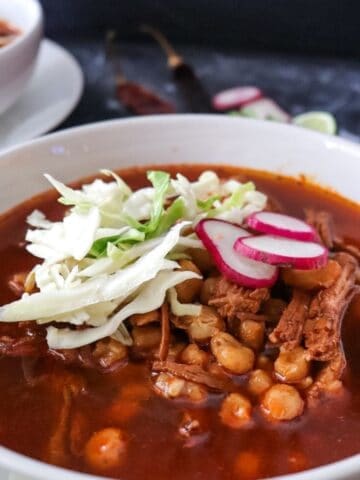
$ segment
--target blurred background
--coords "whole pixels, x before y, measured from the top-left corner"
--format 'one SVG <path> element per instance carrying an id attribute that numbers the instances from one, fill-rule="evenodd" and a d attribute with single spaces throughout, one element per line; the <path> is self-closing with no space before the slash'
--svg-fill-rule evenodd
<path id="1" fill-rule="evenodd" d="M 178 112 L 189 111 L 189 106 L 180 93 L 173 76 L 167 65 L 164 53 L 150 36 L 139 32 L 139 26 L 144 23 L 161 29 L 176 49 L 193 68 L 201 84 L 210 96 L 224 89 L 244 85 L 258 86 L 292 116 L 311 110 L 329 111 L 336 116 L 340 134 L 356 139 L 360 134 L 360 30 L 359 26 L 360 0 L 130 0 L 41 0 L 45 13 L 46 35 L 71 51 L 80 63 L 85 75 L 85 89 L 81 103 L 60 128 L 106 119 L 130 115 L 128 110 L 116 98 L 114 74 L 120 70 L 129 80 L 139 83 L 172 103 Z M 110 29 L 116 32 L 116 46 L 110 58 L 105 55 L 105 38 Z"/>

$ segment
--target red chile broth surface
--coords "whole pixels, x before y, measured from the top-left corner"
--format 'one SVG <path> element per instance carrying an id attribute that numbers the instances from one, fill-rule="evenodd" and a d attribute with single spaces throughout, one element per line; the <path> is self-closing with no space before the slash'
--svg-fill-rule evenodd
<path id="1" fill-rule="evenodd" d="M 163 399 L 152 391 L 146 364 L 129 364 L 114 374 L 102 374 L 92 371 L 66 367 L 49 360 L 42 360 L 41 371 L 52 372 L 61 375 L 69 371 L 83 376 L 87 385 L 87 395 L 79 396 L 72 411 L 73 418 L 81 419 L 79 437 L 85 442 L 94 431 L 113 426 L 121 428 L 128 437 L 128 449 L 122 467 L 106 473 L 111 477 L 132 480 L 146 479 L 171 480 L 195 479 L 199 480 L 238 479 L 247 480 L 293 472 L 325 464 L 360 452 L 360 299 L 358 295 L 353 302 L 343 322 L 343 339 L 348 365 L 344 380 L 346 392 L 342 395 L 327 399 L 295 421 L 280 423 L 268 423 L 257 411 L 251 427 L 233 430 L 221 424 L 217 414 L 222 395 L 212 395 L 205 406 Z M 35 458 L 45 460 L 49 438 L 54 430 L 61 406 L 61 397 L 43 384 L 33 387 L 28 386 L 24 378 L 22 359 L 4 359 L 0 360 L 0 444 Z M 287 213 L 303 217 L 303 208 L 326 209 L 334 215 L 336 233 L 343 235 L 353 243 L 360 245 L 360 209 L 334 195 L 306 182 L 254 171 L 211 166 L 221 177 L 238 176 L 243 180 L 252 179 L 257 187 L 281 203 Z M 0 254 L 2 258 L 0 304 L 16 299 L 6 283 L 12 274 L 29 269 L 37 261 L 24 251 L 22 240 L 26 231 L 25 218 L 36 207 L 54 219 L 61 217 L 63 207 L 56 203 L 57 194 L 48 191 L 20 205 L 0 219 Z M 202 443 L 188 447 L 178 433 L 178 428 L 185 410 L 196 411 L 206 428 Z M 145 186 L 145 168 L 133 168 L 121 171 L 122 177 L 135 189 Z M 142 401 L 123 400 L 113 412 L 109 406 L 124 388 L 135 392 L 141 385 Z M 179 165 L 166 168 L 173 176 L 179 171 L 193 180 L 204 170 L 204 166 L 189 166 Z M 69 456 L 64 467 L 93 473 L 80 456 Z M 257 474 L 252 473 L 251 460 L 255 455 L 258 465 Z"/>

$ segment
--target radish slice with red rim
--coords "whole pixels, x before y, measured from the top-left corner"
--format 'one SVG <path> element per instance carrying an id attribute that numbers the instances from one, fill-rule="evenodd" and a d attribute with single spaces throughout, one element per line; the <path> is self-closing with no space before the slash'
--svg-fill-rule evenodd
<path id="1" fill-rule="evenodd" d="M 261 235 L 242 238 L 238 238 L 235 243 L 234 247 L 237 252 L 251 259 L 267 263 L 273 265 L 291 267 L 299 269 L 314 269 L 322 267 L 327 264 L 328 253 L 327 249 L 318 243 L 299 241 L 271 235 Z"/>
<path id="2" fill-rule="evenodd" d="M 278 270 L 275 266 L 270 265 L 250 259 L 238 254 L 233 248 L 236 240 L 240 237 L 247 237 L 250 233 L 236 225 L 222 220 L 212 219 L 206 219 L 199 222 L 195 229 L 196 233 L 212 256 L 215 263 L 222 274 L 230 280 L 240 285 L 252 288 L 270 287 L 276 282 L 278 274 Z"/>
<path id="3" fill-rule="evenodd" d="M 317 235 L 314 229 L 304 221 L 291 216 L 272 212 L 262 211 L 250 215 L 246 220 L 248 226 L 253 229 L 259 232 L 269 234 L 276 235 L 287 238 L 305 241 L 317 241 Z"/>
<path id="4" fill-rule="evenodd" d="M 242 107 L 249 103 L 261 98 L 263 94 L 259 88 L 252 86 L 241 86 L 222 91 L 218 93 L 213 97 L 212 102 L 214 109 L 220 111 L 224 111 L 232 109 L 238 107 Z"/>

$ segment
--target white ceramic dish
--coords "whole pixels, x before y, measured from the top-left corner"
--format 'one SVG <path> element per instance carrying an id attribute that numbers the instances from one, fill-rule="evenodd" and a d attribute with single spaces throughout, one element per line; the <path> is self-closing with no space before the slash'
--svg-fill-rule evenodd
<path id="1" fill-rule="evenodd" d="M 13 24 L 21 30 L 21 34 L 12 42 L 8 45 L 0 49 L 0 114 L 6 110 L 16 101 L 23 91 L 32 73 L 36 58 L 42 34 L 43 18 L 41 6 L 37 0 L 0 0 L 0 18 L 4 19 Z"/>
<path id="2" fill-rule="evenodd" d="M 113 168 L 144 164 L 185 163 L 226 163 L 279 172 L 291 175 L 306 174 L 320 183 L 330 186 L 351 199 L 360 202 L 360 194 L 357 179 L 360 175 L 360 147 L 350 142 L 281 124 L 220 116 L 192 115 L 173 115 L 106 122 L 77 128 L 47 136 L 15 149 L 10 150 L 0 156 L 0 167 L 3 173 L 0 177 L 0 210 L 4 210 L 47 187 L 41 173 L 48 171 L 66 182 L 96 172 L 100 167 Z M 0 447 L 0 480 L 93 480 L 97 477 L 67 471 L 32 460 Z M 281 480 L 358 480 L 360 476 L 360 454 L 334 464 L 297 474 L 281 477 Z"/>
<path id="3" fill-rule="evenodd" d="M 82 70 L 74 57 L 64 48 L 50 40 L 44 39 L 41 43 L 40 49 L 33 74 L 24 91 L 16 103 L 4 113 L 0 121 L 0 150 L 18 144 L 36 137 L 52 129 L 64 120 L 72 111 L 80 100 L 84 83 Z"/>

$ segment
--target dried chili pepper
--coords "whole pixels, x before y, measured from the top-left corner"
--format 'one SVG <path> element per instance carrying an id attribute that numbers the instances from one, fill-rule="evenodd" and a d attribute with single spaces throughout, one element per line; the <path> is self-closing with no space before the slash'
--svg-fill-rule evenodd
<path id="1" fill-rule="evenodd" d="M 144 33 L 149 34 L 152 38 L 156 40 L 166 54 L 168 66 L 172 71 L 175 82 L 189 110 L 195 113 L 205 113 L 214 111 L 211 102 L 210 96 L 196 74 L 192 66 L 185 62 L 182 56 L 178 54 L 165 36 L 158 30 L 148 25 L 141 25 L 140 30 Z"/>
<path id="2" fill-rule="evenodd" d="M 175 108 L 169 101 L 165 100 L 147 88 L 137 83 L 128 80 L 122 71 L 119 58 L 119 53 L 115 51 L 115 47 L 114 43 L 115 37 L 115 33 L 111 31 L 107 33 L 106 42 L 106 56 L 112 62 L 116 77 L 116 97 L 124 106 L 137 115 L 145 115 L 169 113 L 175 113 Z"/>

